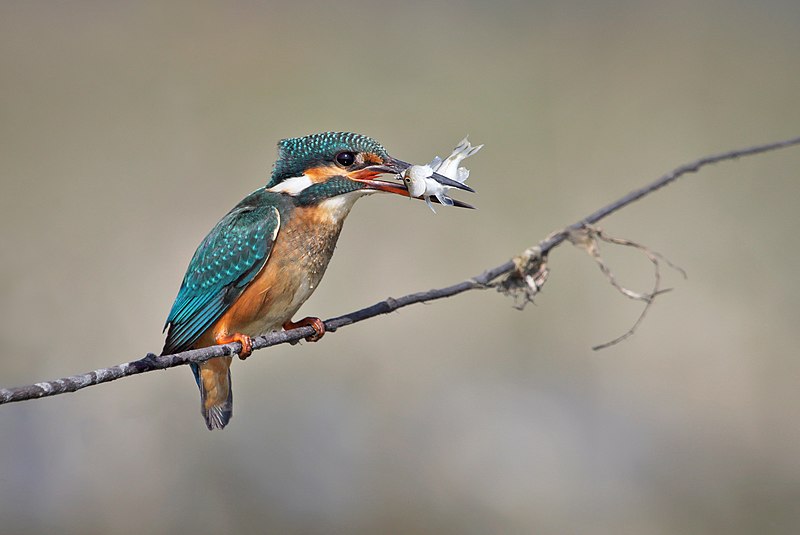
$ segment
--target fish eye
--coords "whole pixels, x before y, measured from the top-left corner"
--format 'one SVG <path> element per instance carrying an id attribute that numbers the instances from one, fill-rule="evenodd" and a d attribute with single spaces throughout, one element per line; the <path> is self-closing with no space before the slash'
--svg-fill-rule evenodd
<path id="1" fill-rule="evenodd" d="M 344 151 L 339 153 L 335 157 L 335 162 L 339 165 L 343 167 L 347 167 L 351 166 L 354 162 L 356 157 L 355 153 L 348 151 Z"/>

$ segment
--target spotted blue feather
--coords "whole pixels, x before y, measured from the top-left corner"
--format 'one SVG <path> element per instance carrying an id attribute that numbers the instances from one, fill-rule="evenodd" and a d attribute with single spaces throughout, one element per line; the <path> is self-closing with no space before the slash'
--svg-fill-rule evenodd
<path id="1" fill-rule="evenodd" d="M 189 265 L 182 284 L 165 325 L 169 330 L 163 351 L 164 355 L 190 349 L 198 338 L 226 312 L 266 263 L 280 225 L 280 215 L 277 207 L 252 205 L 243 201 L 220 221 L 198 247 Z"/>
<path id="2" fill-rule="evenodd" d="M 306 169 L 315 165 L 332 161 L 338 152 L 345 151 L 374 153 L 383 158 L 387 158 L 388 154 L 383 146 L 373 139 L 367 136 L 350 132 L 323 132 L 301 137 L 284 139 L 279 142 L 278 147 L 279 153 L 267 188 L 271 188 L 287 178 L 301 176 Z"/>

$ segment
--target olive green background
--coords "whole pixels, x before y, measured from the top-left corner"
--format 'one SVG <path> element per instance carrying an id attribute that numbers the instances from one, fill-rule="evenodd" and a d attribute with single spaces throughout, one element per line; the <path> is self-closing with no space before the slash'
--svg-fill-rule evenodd
<path id="1" fill-rule="evenodd" d="M 0 386 L 26 384 L 123 362 L 161 349 L 161 328 L 194 248 L 218 219 L 243 196 L 266 182 L 279 138 L 327 130 L 350 130 L 374 136 L 397 158 L 423 163 L 448 151 L 464 134 L 487 147 L 468 162 L 478 195 L 458 195 L 480 210 L 441 209 L 434 217 L 423 203 L 379 195 L 360 201 L 349 218 L 324 282 L 300 314 L 337 315 L 385 298 L 460 281 L 508 259 L 544 236 L 686 161 L 715 152 L 800 135 L 800 4 L 794 1 L 736 2 L 294 2 L 5 2 L 0 3 Z M 603 222 L 609 233 L 646 243 L 689 271 L 688 281 L 667 270 L 664 283 L 675 290 L 661 297 L 634 338 L 599 353 L 590 348 L 626 331 L 642 307 L 613 291 L 587 256 L 566 244 L 551 254 L 552 277 L 535 304 L 518 313 L 509 299 L 487 290 L 411 308 L 342 330 L 319 343 L 276 347 L 234 364 L 235 417 L 225 432 L 209 433 L 200 419 L 197 388 L 187 368 L 151 373 L 68 395 L 0 407 L 0 520 L 3 534 L 254 533 L 796 533 L 800 526 L 800 397 L 798 247 L 800 148 L 707 167 Z M 652 282 L 649 262 L 633 251 L 603 248 L 622 283 L 644 292 Z"/>

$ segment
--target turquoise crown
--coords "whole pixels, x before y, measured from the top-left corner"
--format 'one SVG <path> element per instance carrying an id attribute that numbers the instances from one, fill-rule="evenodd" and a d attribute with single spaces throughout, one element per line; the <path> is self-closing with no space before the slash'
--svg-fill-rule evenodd
<path id="1" fill-rule="evenodd" d="M 288 178 L 301 176 L 306 169 L 327 162 L 331 162 L 338 153 L 344 151 L 375 153 L 382 158 L 387 158 L 388 154 L 383 146 L 373 139 L 364 135 L 348 132 L 324 132 L 301 137 L 283 139 L 278 144 L 279 153 L 272 172 L 271 178 L 266 187 L 270 188 Z"/>

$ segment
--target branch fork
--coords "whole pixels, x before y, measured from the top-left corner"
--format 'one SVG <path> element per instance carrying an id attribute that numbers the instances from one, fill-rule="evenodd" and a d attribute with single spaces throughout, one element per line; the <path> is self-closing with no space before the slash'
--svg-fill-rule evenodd
<path id="1" fill-rule="evenodd" d="M 384 300 L 368 307 L 324 321 L 326 331 L 333 332 L 342 327 L 411 305 L 450 297 L 468 291 L 493 287 L 515 299 L 515 306 L 521 309 L 540 292 L 549 275 L 548 255 L 551 250 L 567 240 L 588 253 L 595 261 L 610 283 L 626 297 L 645 302 L 645 308 L 633 326 L 622 336 L 593 348 L 600 349 L 618 343 L 632 335 L 641 322 L 656 297 L 668 290 L 660 288 L 660 261 L 686 275 L 682 269 L 675 266 L 658 253 L 633 241 L 609 236 L 593 225 L 614 212 L 673 182 L 683 175 L 695 172 L 707 165 L 793 146 L 800 145 L 800 136 L 787 140 L 739 149 L 705 157 L 680 166 L 648 185 L 633 191 L 562 230 L 554 233 L 514 258 L 469 279 L 446 287 Z M 239 341 L 170 355 L 157 356 L 149 353 L 141 359 L 64 378 L 13 388 L 0 388 L 0 404 L 4 404 L 66 393 L 133 375 L 239 353 L 243 350 Z M 654 265 L 654 288 L 648 293 L 635 292 L 620 285 L 600 255 L 598 245 L 600 241 L 634 248 L 642 252 Z M 290 330 L 275 332 L 253 338 L 253 350 L 300 340 L 316 333 L 310 325 Z"/>

